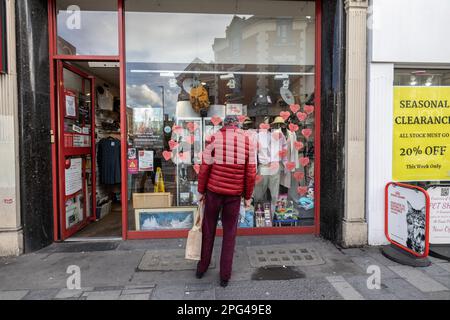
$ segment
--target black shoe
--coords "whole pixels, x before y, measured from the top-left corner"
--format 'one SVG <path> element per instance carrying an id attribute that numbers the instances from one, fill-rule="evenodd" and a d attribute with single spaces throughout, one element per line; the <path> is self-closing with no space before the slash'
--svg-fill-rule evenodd
<path id="1" fill-rule="evenodd" d="M 200 279 L 204 276 L 204 272 L 202 272 L 196 271 L 196 278 L 198 279 Z"/>
<path id="2" fill-rule="evenodd" d="M 228 286 L 228 282 L 230 281 L 221 279 L 220 282 L 220 286 L 225 288 L 226 287 Z"/>

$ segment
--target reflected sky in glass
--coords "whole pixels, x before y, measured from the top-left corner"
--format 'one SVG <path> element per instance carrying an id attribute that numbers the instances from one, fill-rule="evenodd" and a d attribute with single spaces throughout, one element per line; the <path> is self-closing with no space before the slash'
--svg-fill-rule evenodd
<path id="1" fill-rule="evenodd" d="M 68 11 L 65 5 L 57 9 L 57 21 L 58 51 L 59 54 L 94 55 L 119 55 L 118 42 L 118 16 L 117 9 L 109 11 L 102 11 L 84 10 L 82 4 L 78 7 L 82 10 L 78 13 L 73 11 Z M 78 18 L 75 14 L 79 14 L 79 29 L 74 19 Z"/>

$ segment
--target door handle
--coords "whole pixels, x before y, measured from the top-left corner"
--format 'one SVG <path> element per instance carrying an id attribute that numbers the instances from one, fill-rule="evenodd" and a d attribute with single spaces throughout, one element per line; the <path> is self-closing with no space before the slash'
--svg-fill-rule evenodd
<path id="1" fill-rule="evenodd" d="M 55 136 L 53 130 L 50 130 L 50 140 L 51 144 L 54 144 L 55 142 Z"/>

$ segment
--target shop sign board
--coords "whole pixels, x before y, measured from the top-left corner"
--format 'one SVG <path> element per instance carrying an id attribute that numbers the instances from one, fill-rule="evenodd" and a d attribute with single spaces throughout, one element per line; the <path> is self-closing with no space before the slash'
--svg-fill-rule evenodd
<path id="1" fill-rule="evenodd" d="M 418 257 L 424 257 L 428 256 L 429 246 L 429 232 L 430 202 L 428 193 L 421 188 L 400 183 L 395 183 L 391 182 L 386 186 L 385 213 L 385 233 L 388 240 L 393 244 Z"/>
<path id="2" fill-rule="evenodd" d="M 430 244 L 450 244 L 450 185 L 443 186 L 443 185 L 432 186 L 426 190 L 430 197 Z"/>
<path id="3" fill-rule="evenodd" d="M 450 87 L 418 87 L 398 86 L 394 88 L 393 131 L 393 181 L 443 181 L 450 180 Z"/>
<path id="4" fill-rule="evenodd" d="M 6 33 L 6 1 L 4 0 L 0 0 L 0 74 L 2 73 L 6 73 L 7 71 L 7 47 L 6 38 L 7 40 Z"/>

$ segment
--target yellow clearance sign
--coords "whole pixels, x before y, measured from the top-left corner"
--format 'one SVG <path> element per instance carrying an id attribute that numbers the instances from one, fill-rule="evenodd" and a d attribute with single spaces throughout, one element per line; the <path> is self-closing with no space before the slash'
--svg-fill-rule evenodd
<path id="1" fill-rule="evenodd" d="M 393 181 L 443 181 L 450 180 L 450 87 L 394 87 L 394 110 L 393 169 Z"/>

